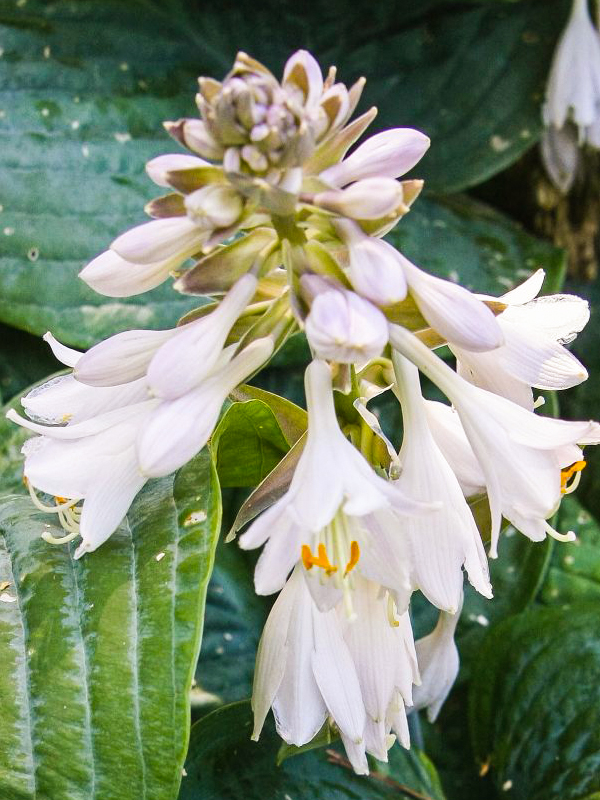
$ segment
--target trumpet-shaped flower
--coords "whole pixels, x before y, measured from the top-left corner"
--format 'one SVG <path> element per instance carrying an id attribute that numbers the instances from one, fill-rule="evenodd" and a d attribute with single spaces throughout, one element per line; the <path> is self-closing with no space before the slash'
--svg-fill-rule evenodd
<path id="1" fill-rule="evenodd" d="M 570 341 L 583 329 L 589 318 L 588 302 L 575 296 L 558 295 L 536 298 L 544 278 L 544 270 L 539 270 L 523 284 L 499 299 L 508 306 L 497 318 L 504 337 L 504 344 L 492 352 L 474 353 L 456 346 L 450 346 L 457 358 L 457 372 L 476 385 L 507 398 L 529 409 L 533 410 L 533 398 L 531 387 L 556 390 L 569 388 L 587 379 L 587 373 L 584 367 L 562 344 Z"/>
<path id="2" fill-rule="evenodd" d="M 255 722 L 252 738 L 258 739 L 268 712 L 272 706 L 278 733 L 286 742 L 300 746 L 310 741 L 322 726 L 328 716 L 332 717 L 345 740 L 352 744 L 348 753 L 355 770 L 361 774 L 368 772 L 363 739 L 366 717 L 358 677 L 348 647 L 344 642 L 336 610 L 321 612 L 316 608 L 301 573 L 301 567 L 296 567 L 274 604 L 264 629 L 258 649 L 252 700 Z"/>
<path id="3" fill-rule="evenodd" d="M 410 623 L 407 612 L 396 619 L 392 601 L 378 585 L 361 579 L 357 584 L 356 600 L 360 613 L 355 621 L 349 621 L 343 608 L 318 611 L 297 565 L 272 608 L 259 644 L 252 700 L 255 723 L 252 739 L 258 739 L 268 712 L 272 706 L 277 731 L 286 742 L 299 746 L 310 741 L 329 717 L 338 727 L 348 756 L 355 771 L 360 774 L 368 774 L 366 751 L 387 762 L 387 751 L 394 740 L 392 730 L 406 748 L 410 745 L 405 707 L 412 702 L 412 684 L 418 682 L 418 670 Z"/>
<path id="4" fill-rule="evenodd" d="M 442 390 L 455 406 L 467 437 L 485 477 L 492 522 L 491 557 L 496 557 L 502 515 L 532 540 L 539 541 L 549 534 L 557 538 L 565 538 L 554 530 L 546 520 L 556 512 L 565 487 L 564 478 L 571 466 L 583 463 L 579 444 L 595 444 L 600 442 L 600 424 L 591 421 L 571 422 L 539 416 L 506 399 L 468 383 L 449 368 L 414 336 L 402 328 L 392 326 L 390 337 L 393 347 L 415 363 Z M 572 540 L 573 534 L 567 534 L 568 540 Z"/>
<path id="5" fill-rule="evenodd" d="M 309 423 L 306 443 L 287 493 L 255 521 L 241 538 L 240 545 L 247 550 L 267 543 L 256 567 L 255 584 L 258 594 L 268 594 L 281 589 L 291 569 L 301 559 L 306 580 L 320 609 L 330 609 L 344 596 L 351 615 L 351 588 L 355 571 L 391 590 L 401 610 L 406 608 L 410 589 L 407 554 L 401 531 L 403 515 L 428 511 L 430 507 L 405 497 L 399 489 L 377 475 L 369 464 L 340 431 L 335 414 L 329 368 L 323 361 L 313 361 L 307 369 L 305 379 Z"/>
<path id="6" fill-rule="evenodd" d="M 471 582 L 480 593 L 487 597 L 492 597 L 486 558 L 478 529 L 455 474 L 436 444 L 428 425 L 424 401 L 421 394 L 417 368 L 401 356 L 393 354 L 397 382 L 395 390 L 401 402 L 403 415 L 403 439 L 400 457 L 402 472 L 396 484 L 408 495 L 424 502 L 441 501 L 442 507 L 426 517 L 410 517 L 403 522 L 403 533 L 410 541 L 413 578 L 416 586 L 438 608 L 455 613 L 462 597 L 463 575 L 462 570 L 463 564 Z"/>
<path id="7" fill-rule="evenodd" d="M 441 708 L 453 685 L 459 670 L 459 656 L 454 639 L 455 632 L 463 602 L 461 598 L 460 606 L 454 614 L 440 613 L 436 626 L 432 632 L 416 642 L 416 652 L 421 678 L 421 682 L 414 691 L 414 707 L 418 709 L 427 708 L 427 715 L 430 722 L 434 722 L 438 715 Z"/>

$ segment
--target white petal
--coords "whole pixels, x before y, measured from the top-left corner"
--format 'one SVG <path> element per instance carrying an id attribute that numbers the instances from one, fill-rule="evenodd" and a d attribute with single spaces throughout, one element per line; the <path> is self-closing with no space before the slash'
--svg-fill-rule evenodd
<path id="1" fill-rule="evenodd" d="M 93 388 L 79 382 L 71 374 L 55 378 L 33 390 L 22 398 L 21 402 L 28 416 L 38 422 L 53 424 L 76 423 L 96 416 L 111 410 L 143 401 L 148 398 L 146 382 L 142 379 L 122 386 Z"/>
<path id="2" fill-rule="evenodd" d="M 182 263 L 185 257 L 176 257 L 154 263 L 137 264 L 126 260 L 112 250 L 108 250 L 96 257 L 79 273 L 79 277 L 95 291 L 108 297 L 128 297 L 148 291 L 163 283 L 169 276 L 171 272 Z"/>
<path id="3" fill-rule="evenodd" d="M 365 712 L 359 683 L 351 656 L 342 638 L 337 619 L 336 612 L 332 610 L 325 613 L 314 611 L 314 626 L 315 648 L 312 654 L 312 668 L 318 685 L 329 712 L 342 733 L 357 744 L 362 740 L 365 723 Z"/>
<path id="4" fill-rule="evenodd" d="M 134 498 L 146 482 L 146 478 L 142 476 L 137 465 L 134 448 L 130 447 L 117 457 L 112 459 L 108 467 L 89 488 L 84 499 L 80 523 L 82 541 L 74 557 L 79 558 L 84 552 L 90 552 L 96 549 L 111 535 L 121 522 Z"/>
<path id="5" fill-rule="evenodd" d="M 42 338 L 48 343 L 55 357 L 60 361 L 67 366 L 72 367 L 76 365 L 83 354 L 81 352 L 68 347 L 62 344 L 48 331 Z"/>
<path id="6" fill-rule="evenodd" d="M 97 387 L 114 386 L 138 379 L 145 375 L 148 366 L 159 347 L 176 334 L 177 328 L 167 330 L 129 330 L 115 335 L 99 343 L 86 352 L 77 364 L 74 372 L 75 378 L 85 384 Z"/>
<path id="7" fill-rule="evenodd" d="M 574 295 L 550 295 L 538 298 L 522 306 L 509 306 L 501 315 L 499 319 L 526 326 L 553 340 L 564 344 L 573 341 L 578 333 L 585 327 L 590 317 L 589 305 L 587 301 Z"/>
<path id="8" fill-rule="evenodd" d="M 472 293 L 458 285 L 423 272 L 398 253 L 402 261 L 409 289 L 419 309 L 430 325 L 450 343 L 474 351 L 486 351 L 499 347 L 503 341 L 502 332 L 491 310 Z"/>
<path id="9" fill-rule="evenodd" d="M 112 243 L 111 248 L 124 259 L 139 264 L 155 264 L 176 257 L 182 258 L 188 257 L 200 249 L 206 237 L 206 232 L 186 217 L 173 217 L 154 220 L 130 229 L 121 235 Z"/>
<path id="10" fill-rule="evenodd" d="M 422 681 L 420 686 L 416 687 L 414 695 L 414 704 L 416 708 L 428 708 L 427 716 L 431 723 L 435 720 L 457 676 L 459 667 L 459 656 L 454 640 L 454 634 L 460 611 L 453 615 L 441 613 L 436 627 L 432 633 L 416 642 L 416 647 Z"/>
<path id="11" fill-rule="evenodd" d="M 289 82 L 293 83 L 301 88 L 305 96 L 305 105 L 309 109 L 317 104 L 320 99 L 323 92 L 323 79 L 321 70 L 319 65 L 315 58 L 306 50 L 298 50 L 289 58 L 285 65 L 283 75 L 283 85 Z"/>
<path id="12" fill-rule="evenodd" d="M 534 299 L 540 293 L 545 277 L 545 270 L 539 269 L 522 283 L 503 295 L 498 299 L 502 302 L 508 305 L 520 305 L 528 302 Z"/>

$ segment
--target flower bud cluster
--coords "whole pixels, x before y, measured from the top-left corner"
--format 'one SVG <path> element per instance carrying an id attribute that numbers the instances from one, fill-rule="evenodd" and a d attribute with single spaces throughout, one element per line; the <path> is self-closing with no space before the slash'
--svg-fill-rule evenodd
<path id="1" fill-rule="evenodd" d="M 600 426 L 590 421 L 566 422 L 536 415 L 533 389 L 565 389 L 586 379 L 586 370 L 564 346 L 587 324 L 587 303 L 565 295 L 537 298 L 543 279 L 542 270 L 501 298 L 483 297 L 420 269 L 382 238 L 411 209 L 423 182 L 397 179 L 413 168 L 430 145 L 426 135 L 406 127 L 383 131 L 351 150 L 374 117 L 374 109 L 349 122 L 365 82 L 346 89 L 331 70 L 325 80 L 311 55 L 301 50 L 288 60 L 280 83 L 259 63 L 241 53 L 223 83 L 201 78 L 198 102 L 201 118 L 168 123 L 168 131 L 191 152 L 158 156 L 146 166 L 151 179 L 169 192 L 146 205 L 152 221 L 125 232 L 80 272 L 83 281 L 108 296 L 139 295 L 175 275 L 175 290 L 214 299 L 187 315 L 174 330 L 121 332 L 81 355 L 48 337 L 56 356 L 74 372 L 35 390 L 22 400 L 30 420 L 9 411 L 10 419 L 40 435 L 25 446 L 25 476 L 36 504 L 58 515 L 66 530 L 64 541 L 82 537 L 76 556 L 94 550 L 113 533 L 146 479 L 179 469 L 207 443 L 228 394 L 262 367 L 291 333 L 304 330 L 313 356 L 305 376 L 309 429 L 285 494 L 277 476 L 277 501 L 252 522 L 240 539 L 242 548 L 261 548 L 254 583 L 259 594 L 279 593 L 259 646 L 253 702 L 257 738 L 271 706 L 280 736 L 297 746 L 309 742 L 326 721 L 334 722 L 356 772 L 368 772 L 367 752 L 384 761 L 395 737 L 408 747 L 407 709 L 425 707 L 434 718 L 457 675 L 458 657 L 453 637 L 462 604 L 464 576 L 483 597 L 492 597 L 486 551 L 469 503 L 475 498 L 489 502 L 489 557 L 496 557 L 503 518 L 532 540 L 573 538 L 555 531 L 548 522 L 585 465 L 582 447 L 600 442 Z M 399 451 L 387 438 L 366 403 L 388 389 L 398 398 L 404 423 Z M 440 622 L 430 635 L 414 644 L 409 615 L 411 596 L 418 590 L 440 611 Z M 419 371 L 436 384 L 452 405 L 423 400 Z M 457 358 L 455 371 L 432 351 L 446 343 Z M 55 497 L 54 506 L 38 498 L 36 491 Z"/>

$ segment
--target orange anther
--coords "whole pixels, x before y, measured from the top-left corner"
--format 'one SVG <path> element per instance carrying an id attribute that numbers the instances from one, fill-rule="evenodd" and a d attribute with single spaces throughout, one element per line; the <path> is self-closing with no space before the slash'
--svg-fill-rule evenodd
<path id="1" fill-rule="evenodd" d="M 344 576 L 346 576 L 357 564 L 359 560 L 360 556 L 360 550 L 357 542 L 352 540 L 350 548 L 350 559 L 347 564 L 345 569 Z"/>
<path id="2" fill-rule="evenodd" d="M 561 470 L 561 491 L 564 495 L 568 488 L 568 481 L 577 473 L 582 471 L 586 467 L 587 463 L 584 459 L 576 462 L 569 467 Z"/>

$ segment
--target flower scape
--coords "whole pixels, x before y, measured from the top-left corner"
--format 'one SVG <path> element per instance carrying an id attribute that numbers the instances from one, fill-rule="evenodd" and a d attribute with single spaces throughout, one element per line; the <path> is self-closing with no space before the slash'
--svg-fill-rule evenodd
<path id="1" fill-rule="evenodd" d="M 356 773 L 368 773 L 367 753 L 384 762 L 394 739 L 409 748 L 408 710 L 425 707 L 434 720 L 458 673 L 459 659 L 453 636 L 462 607 L 464 577 L 483 597 L 492 598 L 487 559 L 497 557 L 505 519 L 530 540 L 572 540 L 575 534 L 555 530 L 551 521 L 564 495 L 575 489 L 585 462 L 584 447 L 600 442 L 600 424 L 590 421 L 565 421 L 541 415 L 534 390 L 563 390 L 588 378 L 583 366 L 565 347 L 589 321 L 588 303 L 570 295 L 538 296 L 545 276 L 542 269 L 502 297 L 482 296 L 423 271 L 382 238 L 408 214 L 424 185 L 419 179 L 402 179 L 426 153 L 430 139 L 414 129 L 394 127 L 357 143 L 377 114 L 373 108 L 352 120 L 365 80 L 346 88 L 332 67 L 324 78 L 316 59 L 302 49 L 289 58 L 280 81 L 260 63 L 240 52 L 225 80 L 199 79 L 198 117 L 164 123 L 168 132 L 187 152 L 159 156 L 147 164 L 148 175 L 165 193 L 145 206 L 152 220 L 123 233 L 79 275 L 95 291 L 114 298 L 141 294 L 172 278 L 177 292 L 211 298 L 169 330 L 129 330 L 80 353 L 45 335 L 57 359 L 73 371 L 31 391 L 22 401 L 27 418 L 9 410 L 7 417 L 38 435 L 26 441 L 24 475 L 33 503 L 62 522 L 64 537 L 44 536 L 53 545 L 77 540 L 76 559 L 94 551 L 112 535 L 146 481 L 181 468 L 207 444 L 229 394 L 263 368 L 291 335 L 304 330 L 313 357 L 304 374 L 308 425 L 291 479 L 280 497 L 250 523 L 238 541 L 243 549 L 263 548 L 254 573 L 257 594 L 277 595 L 259 644 L 253 691 L 254 739 L 272 709 L 279 736 L 298 747 L 311 741 L 327 721 L 336 728 Z M 402 444 L 397 453 L 366 404 L 385 391 L 394 393 L 402 411 Z M 440 611 L 438 625 L 427 637 L 414 642 L 408 605 L 417 590 Z M 420 373 L 439 388 L 448 403 L 423 399 Z M 488 503 L 490 524 L 481 531 L 472 512 L 474 499 Z M 435 351 L 446 344 L 456 360 L 456 370 Z M 575 118 L 589 138 L 596 118 Z M 558 127 L 565 119 L 551 102 L 547 112 Z M 360 424 L 349 424 L 343 409 L 355 409 Z"/>

